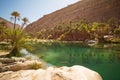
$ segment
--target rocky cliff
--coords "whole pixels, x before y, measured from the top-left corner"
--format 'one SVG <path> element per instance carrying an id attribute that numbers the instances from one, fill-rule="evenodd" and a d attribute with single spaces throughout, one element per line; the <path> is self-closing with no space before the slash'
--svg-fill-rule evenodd
<path id="1" fill-rule="evenodd" d="M 120 1 L 118 0 L 82 0 L 74 4 L 70 5 L 69 6 L 59 10 L 47 15 L 45 15 L 41 18 L 35 22 L 34 22 L 27 26 L 26 31 L 31 33 L 32 31 L 33 33 L 36 32 L 40 31 L 42 28 L 46 28 L 48 29 L 52 27 L 60 24 L 63 23 L 67 24 L 68 23 L 71 21 L 74 22 L 74 21 L 78 21 L 85 18 L 86 19 L 90 22 L 105 22 L 109 19 L 113 17 L 120 19 Z"/>

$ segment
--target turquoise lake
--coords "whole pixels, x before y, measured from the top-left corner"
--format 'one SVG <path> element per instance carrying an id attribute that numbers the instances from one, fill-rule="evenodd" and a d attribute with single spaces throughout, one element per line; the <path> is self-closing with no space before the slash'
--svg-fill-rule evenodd
<path id="1" fill-rule="evenodd" d="M 32 47 L 34 48 L 32 52 L 35 55 L 47 62 L 51 64 L 59 67 L 62 66 L 66 66 L 81 65 L 91 69 L 98 72 L 101 76 L 102 76 L 103 80 L 120 80 L 120 44 L 99 44 L 92 46 L 88 46 L 87 44 L 77 43 L 70 43 L 54 42 L 45 42 L 43 43 L 38 43 L 33 45 Z"/>

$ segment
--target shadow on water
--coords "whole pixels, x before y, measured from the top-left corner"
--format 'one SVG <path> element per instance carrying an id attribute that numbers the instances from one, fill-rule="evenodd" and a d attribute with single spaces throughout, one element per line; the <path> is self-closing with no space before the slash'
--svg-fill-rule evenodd
<path id="1" fill-rule="evenodd" d="M 33 44 L 34 49 L 32 53 L 33 53 L 41 58 L 47 62 L 48 62 L 54 65 L 59 66 L 66 66 L 81 65 L 87 67 L 100 73 L 103 78 L 103 80 L 120 80 L 120 75 L 119 77 L 120 71 L 119 72 L 120 64 L 120 44 L 100 44 L 93 46 L 87 46 L 86 44 L 76 43 L 49 43 L 45 42 L 47 43 L 41 43 L 34 45 Z"/>

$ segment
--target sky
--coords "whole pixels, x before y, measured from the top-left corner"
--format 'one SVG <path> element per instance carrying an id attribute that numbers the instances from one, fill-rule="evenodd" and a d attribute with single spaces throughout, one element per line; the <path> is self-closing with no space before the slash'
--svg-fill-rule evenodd
<path id="1" fill-rule="evenodd" d="M 4 18 L 10 21 L 11 13 L 14 11 L 16 11 L 20 13 L 21 18 L 26 17 L 28 18 L 30 23 L 39 19 L 45 15 L 53 12 L 67 6 L 76 2 L 81 1 L 79 0 L 0 0 L 0 17 Z"/>

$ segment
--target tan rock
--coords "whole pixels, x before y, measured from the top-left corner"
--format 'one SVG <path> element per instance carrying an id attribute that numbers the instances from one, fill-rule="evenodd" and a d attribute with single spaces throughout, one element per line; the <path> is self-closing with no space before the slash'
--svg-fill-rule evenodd
<path id="1" fill-rule="evenodd" d="M 9 52 L 4 51 L 0 50 L 0 56 L 3 56 L 9 54 Z"/>
<path id="2" fill-rule="evenodd" d="M 0 67 L 2 67 L 2 63 L 0 61 Z"/>
<path id="3" fill-rule="evenodd" d="M 42 64 L 42 63 L 34 60 L 28 61 L 28 60 L 24 62 L 16 62 L 10 65 L 6 65 L 6 66 L 0 68 L 1 73 L 2 72 L 7 71 L 13 71 L 24 70 L 31 69 L 35 69 L 39 68 Z"/>
<path id="4" fill-rule="evenodd" d="M 9 72 L 0 73 L 0 80 L 102 80 L 101 76 L 96 72 L 82 66 L 74 66 L 72 67 L 62 67 L 58 68 L 54 67 L 50 67 L 45 70 L 44 69 L 32 70 L 23 70 L 15 72 L 11 72 L 7 71 Z"/>
<path id="5" fill-rule="evenodd" d="M 27 60 L 24 58 L 19 58 L 13 57 L 11 58 L 0 58 L 0 62 L 5 63 L 10 63 L 19 62 L 23 62 Z"/>

